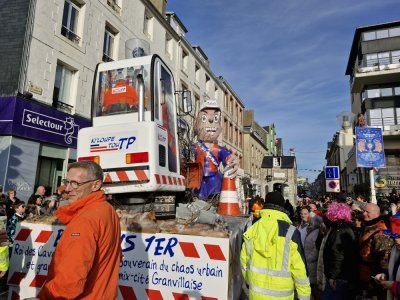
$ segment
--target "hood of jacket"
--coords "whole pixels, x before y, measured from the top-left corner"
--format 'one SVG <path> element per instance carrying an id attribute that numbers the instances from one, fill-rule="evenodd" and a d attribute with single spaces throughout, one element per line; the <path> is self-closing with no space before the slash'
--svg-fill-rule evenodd
<path id="1" fill-rule="evenodd" d="M 104 191 L 100 190 L 92 193 L 74 202 L 64 206 L 60 207 L 56 210 L 55 215 L 64 225 L 68 224 L 81 209 L 96 203 L 100 203 L 106 201 Z"/>
<path id="2" fill-rule="evenodd" d="M 261 254 L 265 257 L 272 257 L 277 250 L 277 244 L 278 234 L 279 228 L 278 221 L 283 221 L 292 224 L 292 223 L 289 217 L 286 213 L 277 210 L 269 209 L 264 209 L 260 211 L 261 219 L 251 227 L 255 227 L 253 232 L 257 237 L 254 238 L 254 250 Z M 258 229 L 255 228 L 258 227 Z"/>

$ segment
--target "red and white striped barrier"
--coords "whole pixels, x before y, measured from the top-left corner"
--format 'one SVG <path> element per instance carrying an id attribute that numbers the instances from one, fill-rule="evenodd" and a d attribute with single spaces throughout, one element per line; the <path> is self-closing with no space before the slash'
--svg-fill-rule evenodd
<path id="1" fill-rule="evenodd" d="M 116 183 L 129 182 L 138 181 L 142 182 L 149 181 L 149 170 L 147 169 L 137 169 L 133 170 L 126 171 L 122 170 L 118 171 L 105 172 L 104 177 L 104 183 L 107 184 L 112 183 Z"/>
<path id="2" fill-rule="evenodd" d="M 186 182 L 185 178 L 182 176 L 169 176 L 165 175 L 155 174 L 156 182 L 158 184 L 170 185 L 179 186 L 185 186 Z"/>
<path id="3" fill-rule="evenodd" d="M 177 299 L 228 300 L 229 271 L 229 239 L 187 235 L 165 234 L 161 233 L 153 234 L 122 232 L 121 239 L 121 246 L 123 253 L 123 257 L 120 267 L 118 294 L 118 299 L 138 299 L 163 300 Z M 8 282 L 13 299 L 22 299 L 35 296 L 45 284 L 48 268 L 53 254 L 64 227 L 22 222 L 18 226 L 10 264 Z"/>

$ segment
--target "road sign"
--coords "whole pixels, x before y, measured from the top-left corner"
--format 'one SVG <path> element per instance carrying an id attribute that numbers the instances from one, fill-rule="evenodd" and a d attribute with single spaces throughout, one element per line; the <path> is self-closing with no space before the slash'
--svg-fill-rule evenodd
<path id="1" fill-rule="evenodd" d="M 325 179 L 340 179 L 339 174 L 339 167 L 337 166 L 326 166 L 325 169 Z"/>
<path id="2" fill-rule="evenodd" d="M 326 182 L 326 192 L 335 192 L 339 193 L 340 191 L 340 181 L 335 179 L 327 179 Z"/>

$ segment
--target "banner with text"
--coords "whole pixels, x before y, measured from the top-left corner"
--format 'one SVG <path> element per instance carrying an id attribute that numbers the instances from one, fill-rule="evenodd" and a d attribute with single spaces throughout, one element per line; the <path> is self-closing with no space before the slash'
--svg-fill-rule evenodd
<path id="1" fill-rule="evenodd" d="M 356 151 L 357 167 L 381 168 L 385 166 L 385 159 L 383 139 L 382 135 L 382 131 L 380 128 L 356 127 Z"/>
<path id="2" fill-rule="evenodd" d="M 178 299 L 227 299 L 229 278 L 229 239 L 187 235 L 165 234 L 160 233 L 154 234 L 134 233 L 124 231 L 121 235 L 121 244 L 123 256 L 120 266 L 118 299 Z M 18 227 L 10 264 L 8 283 L 12 288 L 13 293 L 19 293 L 20 298 L 31 297 L 38 292 L 45 282 L 49 265 L 57 244 L 63 232 L 63 226 L 55 226 L 40 224 L 22 223 Z"/>

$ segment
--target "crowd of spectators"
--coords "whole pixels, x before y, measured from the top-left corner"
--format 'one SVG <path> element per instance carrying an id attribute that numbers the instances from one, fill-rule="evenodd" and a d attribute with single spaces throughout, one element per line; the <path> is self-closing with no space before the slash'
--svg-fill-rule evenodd
<path id="1" fill-rule="evenodd" d="M 377 203 L 373 203 L 363 196 L 358 196 L 354 199 L 350 197 L 338 197 L 326 196 L 313 199 L 309 197 L 299 198 L 295 211 L 293 222 L 300 232 L 305 255 L 313 299 L 397 299 L 400 295 L 400 200 L 397 193 L 393 193 L 380 196 Z"/>

